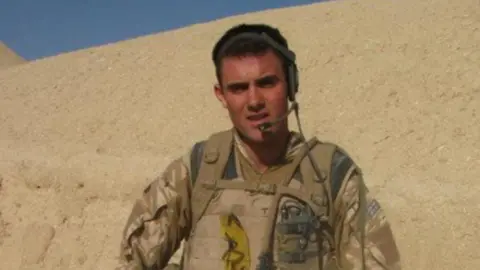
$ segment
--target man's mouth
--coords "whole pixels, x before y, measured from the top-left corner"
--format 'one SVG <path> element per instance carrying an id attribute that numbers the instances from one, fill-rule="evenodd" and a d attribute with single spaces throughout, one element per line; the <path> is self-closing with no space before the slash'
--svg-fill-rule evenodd
<path id="1" fill-rule="evenodd" d="M 269 114 L 267 113 L 260 113 L 262 114 L 257 114 L 248 116 L 247 119 L 250 121 L 259 121 L 263 120 L 267 118 Z"/>
<path id="2" fill-rule="evenodd" d="M 248 116 L 247 119 L 249 122 L 255 126 L 257 126 L 264 123 L 268 118 L 269 114 L 267 113 L 260 113 L 262 114 L 257 114 Z"/>

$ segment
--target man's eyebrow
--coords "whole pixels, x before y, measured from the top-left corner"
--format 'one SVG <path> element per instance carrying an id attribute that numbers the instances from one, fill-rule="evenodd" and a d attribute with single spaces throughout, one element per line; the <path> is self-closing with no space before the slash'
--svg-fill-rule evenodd
<path id="1" fill-rule="evenodd" d="M 255 80 L 256 83 L 259 84 L 257 83 L 263 84 L 268 83 L 272 83 L 278 80 L 279 79 L 277 75 L 273 74 L 269 74 L 269 75 L 264 76 Z"/>
<path id="2" fill-rule="evenodd" d="M 265 84 L 272 83 L 278 80 L 279 80 L 278 76 L 274 74 L 269 74 L 262 77 L 255 79 L 255 83 L 258 84 Z M 226 88 L 229 89 L 248 88 L 249 82 L 247 81 L 235 81 L 226 84 Z"/>
<path id="3" fill-rule="evenodd" d="M 250 82 L 241 81 L 237 81 L 235 82 L 227 83 L 226 86 L 227 89 L 235 89 L 248 87 L 249 83 Z"/>

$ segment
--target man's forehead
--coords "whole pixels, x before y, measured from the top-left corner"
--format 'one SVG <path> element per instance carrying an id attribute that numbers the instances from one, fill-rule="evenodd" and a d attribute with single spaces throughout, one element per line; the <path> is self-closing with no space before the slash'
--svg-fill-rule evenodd
<path id="1" fill-rule="evenodd" d="M 253 55 L 237 56 L 227 57 L 223 59 L 222 68 L 222 72 L 225 77 L 250 76 L 258 76 L 265 73 L 277 73 L 282 71 L 281 64 L 278 58 L 274 55 L 261 54 L 263 55 Z"/>

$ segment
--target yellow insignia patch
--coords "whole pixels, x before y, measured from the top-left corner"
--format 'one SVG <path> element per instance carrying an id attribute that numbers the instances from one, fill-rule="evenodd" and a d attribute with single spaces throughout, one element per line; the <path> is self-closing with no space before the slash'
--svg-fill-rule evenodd
<path id="1" fill-rule="evenodd" d="M 228 244 L 228 250 L 223 254 L 222 259 L 225 263 L 225 270 L 246 270 L 250 268 L 250 255 L 248 238 L 246 233 L 238 218 L 234 214 L 230 213 L 228 214 L 220 215 L 220 221 L 222 230 L 222 234 L 225 238 Z"/>

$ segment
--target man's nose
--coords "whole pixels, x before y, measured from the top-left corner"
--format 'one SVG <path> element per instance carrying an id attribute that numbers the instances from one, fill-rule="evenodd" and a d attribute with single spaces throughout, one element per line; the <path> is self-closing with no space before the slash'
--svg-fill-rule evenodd
<path id="1" fill-rule="evenodd" d="M 256 111 L 264 108 L 265 104 L 265 101 L 263 96 L 260 90 L 255 86 L 251 86 L 248 91 L 249 95 L 248 104 L 249 109 L 252 110 Z"/>

